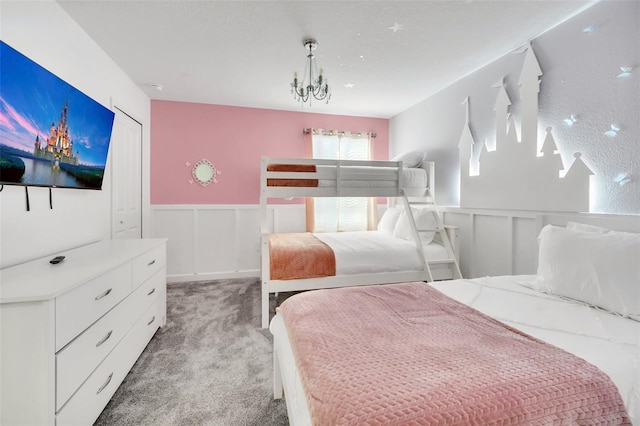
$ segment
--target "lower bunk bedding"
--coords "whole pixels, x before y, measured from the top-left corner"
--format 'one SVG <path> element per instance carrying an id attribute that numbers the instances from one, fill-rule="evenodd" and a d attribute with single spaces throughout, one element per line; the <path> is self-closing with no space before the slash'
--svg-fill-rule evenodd
<path id="1" fill-rule="evenodd" d="M 369 273 L 408 271 L 422 271 L 424 267 L 420 259 L 414 242 L 398 238 L 381 231 L 353 231 L 351 232 L 302 233 L 273 234 L 269 235 L 270 269 L 269 279 L 274 280 L 286 280 Z M 446 248 L 440 243 L 434 241 L 423 246 L 425 257 L 430 260 L 447 259 Z"/>
<path id="2" fill-rule="evenodd" d="M 520 285 L 534 280 L 536 276 L 511 276 L 429 283 L 419 282 L 334 289 L 302 293 L 285 300 L 269 326 L 274 337 L 274 393 L 280 398 L 284 386 L 290 423 L 294 425 L 365 424 L 631 424 L 629 416 L 640 425 L 640 386 L 638 374 L 640 323 Z"/>

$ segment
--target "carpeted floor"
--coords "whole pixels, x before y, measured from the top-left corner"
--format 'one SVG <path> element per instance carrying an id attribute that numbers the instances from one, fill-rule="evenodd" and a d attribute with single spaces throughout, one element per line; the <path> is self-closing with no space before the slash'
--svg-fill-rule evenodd
<path id="1" fill-rule="evenodd" d="M 167 325 L 158 331 L 97 421 L 96 425 L 209 425 L 223 426 L 250 425 L 289 425 L 284 400 L 272 400 L 272 337 L 268 329 L 260 329 L 260 283 L 258 279 L 243 279 L 168 284 L 167 290 Z"/>

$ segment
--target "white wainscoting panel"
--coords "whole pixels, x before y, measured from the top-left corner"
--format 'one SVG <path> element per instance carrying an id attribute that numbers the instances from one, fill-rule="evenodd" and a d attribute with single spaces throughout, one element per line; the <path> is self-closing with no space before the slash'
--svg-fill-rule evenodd
<path id="1" fill-rule="evenodd" d="M 509 234 L 509 218 L 505 217 L 476 214 L 473 221 L 472 247 L 471 252 L 475 254 L 473 258 L 474 261 L 471 269 L 473 276 L 492 276 L 499 275 L 501 271 L 507 270 L 510 258 L 511 251 Z"/>
<path id="2" fill-rule="evenodd" d="M 513 255 L 511 261 L 512 268 L 511 273 L 515 275 L 528 274 L 534 274 L 537 268 L 537 259 L 538 253 L 537 236 L 539 232 L 538 226 L 535 218 L 529 217 L 512 217 L 512 238 L 513 244 L 512 251 Z"/>
<path id="3" fill-rule="evenodd" d="M 238 237 L 238 244 L 236 253 L 238 257 L 237 268 L 239 271 L 250 270 L 260 270 L 260 247 L 259 210 L 256 205 L 256 209 L 245 209 L 237 211 L 237 227 L 236 234 Z"/>
<path id="4" fill-rule="evenodd" d="M 238 211 L 234 209 L 200 209 L 193 210 L 196 220 L 194 231 L 195 257 L 195 273 L 199 275 L 217 272 L 228 273 L 237 271 L 238 247 L 240 239 L 237 233 L 238 217 Z"/>
<path id="5" fill-rule="evenodd" d="M 152 226 L 151 234 L 154 236 L 161 236 L 168 239 L 167 250 L 167 273 L 168 281 L 172 281 L 170 277 L 179 275 L 183 275 L 194 272 L 195 249 L 194 244 L 194 231 L 195 227 L 193 211 L 186 209 L 173 209 L 155 208 L 159 206 L 152 206 L 151 212 L 152 216 L 151 220 Z"/>
<path id="6" fill-rule="evenodd" d="M 471 258 L 472 236 L 472 224 L 473 216 L 466 213 L 457 212 L 452 210 L 445 211 L 441 211 L 445 225 L 458 226 L 459 266 L 463 277 L 467 277 L 471 275 L 470 267 L 470 263 L 464 260 Z"/>
<path id="7" fill-rule="evenodd" d="M 169 282 L 192 281 L 260 276 L 260 212 L 259 205 L 152 205 L 152 236 L 168 238 L 167 249 L 167 278 Z M 305 220 L 304 205 L 269 205 L 267 223 L 274 232 L 303 232 L 305 228 Z"/>
<path id="8" fill-rule="evenodd" d="M 260 205 L 152 205 L 152 237 L 167 238 L 167 278 L 169 282 L 192 281 L 260 276 Z M 537 236 L 545 224 L 566 225 L 567 221 L 572 221 L 632 232 L 640 232 L 640 216 L 578 213 L 561 213 L 476 209 L 446 207 L 440 208 L 445 224 L 459 227 L 460 266 L 463 277 L 472 278 L 491 275 L 536 274 L 538 253 Z M 303 204 L 274 205 L 267 206 L 267 225 L 274 232 L 305 232 L 305 209 Z"/>

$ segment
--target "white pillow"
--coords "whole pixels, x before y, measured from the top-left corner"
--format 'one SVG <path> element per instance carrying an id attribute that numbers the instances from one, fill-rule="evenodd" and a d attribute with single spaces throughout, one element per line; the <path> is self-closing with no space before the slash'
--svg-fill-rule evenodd
<path id="1" fill-rule="evenodd" d="M 435 214 L 432 210 L 421 208 L 423 209 L 412 209 L 413 214 L 417 229 L 437 229 L 438 223 Z M 394 236 L 410 241 L 414 241 L 411 229 L 411 225 L 408 217 L 405 211 L 402 211 L 394 231 Z M 418 232 L 421 241 L 423 245 L 431 243 L 435 235 L 435 231 L 431 231 L 429 232 Z"/>
<path id="2" fill-rule="evenodd" d="M 379 221 L 377 226 L 377 230 L 384 232 L 390 235 L 393 235 L 396 225 L 401 214 L 404 210 L 399 206 L 392 206 L 385 211 Z"/>
<path id="3" fill-rule="evenodd" d="M 640 234 L 620 232 L 610 232 L 606 233 L 574 231 L 547 224 L 542 230 L 539 237 L 539 258 L 536 282 L 532 284 L 539 290 L 571 298 L 629 317 L 640 317 Z"/>
<path id="4" fill-rule="evenodd" d="M 610 230 L 602 227 L 569 221 L 566 226 L 566 229 L 574 231 L 592 232 L 605 233 L 610 231 Z"/>
<path id="5" fill-rule="evenodd" d="M 591 225 L 575 222 L 567 222 L 566 228 L 570 230 L 588 232 L 593 232 L 602 233 L 630 235 L 633 236 L 640 236 L 640 234 L 631 232 L 621 231 L 614 230 L 593 225 Z"/>
<path id="6" fill-rule="evenodd" d="M 422 162 L 426 159 L 426 152 L 422 151 L 414 151 L 396 156 L 391 161 L 401 161 L 404 168 L 416 168 L 420 166 Z"/>

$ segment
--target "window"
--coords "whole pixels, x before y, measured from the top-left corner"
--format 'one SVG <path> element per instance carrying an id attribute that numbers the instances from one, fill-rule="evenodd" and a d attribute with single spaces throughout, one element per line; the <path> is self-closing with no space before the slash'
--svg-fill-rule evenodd
<path id="1" fill-rule="evenodd" d="M 336 198 L 324 197 L 307 200 L 307 231 L 316 232 L 357 231 L 362 230 L 375 229 L 376 220 L 375 213 L 376 199 L 364 197 L 340 197 Z M 310 154 L 312 158 L 325 159 L 368 160 L 372 159 L 372 139 L 370 134 L 357 134 L 346 132 L 330 132 L 319 130 L 312 130 L 310 134 Z"/>

